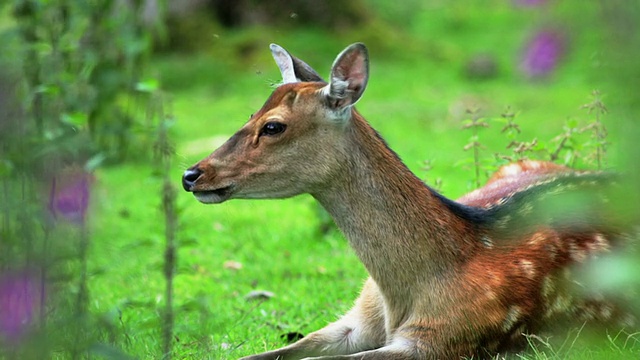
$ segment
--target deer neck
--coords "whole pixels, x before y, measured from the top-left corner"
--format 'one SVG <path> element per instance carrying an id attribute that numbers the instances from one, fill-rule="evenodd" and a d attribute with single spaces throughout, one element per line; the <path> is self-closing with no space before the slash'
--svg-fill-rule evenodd
<path id="1" fill-rule="evenodd" d="M 387 299 L 410 295 L 405 292 L 422 287 L 415 285 L 436 281 L 438 274 L 449 271 L 464 258 L 470 242 L 466 234 L 470 233 L 468 224 L 450 211 L 435 194 L 416 177 L 386 145 L 373 129 L 355 112 L 348 132 L 348 144 L 354 144 L 345 151 L 346 160 L 343 167 L 323 189 L 312 194 L 332 216 Z"/>

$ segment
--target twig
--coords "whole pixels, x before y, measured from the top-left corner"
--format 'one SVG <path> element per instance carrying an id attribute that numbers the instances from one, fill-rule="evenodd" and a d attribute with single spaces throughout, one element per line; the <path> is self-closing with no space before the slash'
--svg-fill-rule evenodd
<path id="1" fill-rule="evenodd" d="M 472 129 L 472 136 L 469 143 L 462 148 L 466 151 L 473 148 L 473 153 L 475 176 L 475 183 L 477 188 L 479 188 L 481 184 L 480 177 L 481 164 L 480 161 L 480 149 L 486 148 L 479 142 L 478 128 L 485 127 L 485 128 L 489 127 L 489 124 L 481 119 L 479 115 L 479 109 L 470 109 L 466 112 L 471 115 L 471 119 L 464 126 L 463 124 L 463 129 Z"/>
<path id="2" fill-rule="evenodd" d="M 173 298 L 173 284 L 177 253 L 175 244 L 177 228 L 176 193 L 170 174 L 171 162 L 174 152 L 173 148 L 169 140 L 168 129 L 171 118 L 165 112 L 163 105 L 164 100 L 160 91 L 156 89 L 151 95 L 151 107 L 150 112 L 158 117 L 158 126 L 157 140 L 155 146 L 157 161 L 162 180 L 162 207 L 164 215 L 165 225 L 165 242 L 164 265 L 163 273 L 165 278 L 166 284 L 165 292 L 166 300 L 166 304 L 163 316 L 163 354 L 162 358 L 168 360 L 172 358 L 173 329 L 174 325 Z"/>

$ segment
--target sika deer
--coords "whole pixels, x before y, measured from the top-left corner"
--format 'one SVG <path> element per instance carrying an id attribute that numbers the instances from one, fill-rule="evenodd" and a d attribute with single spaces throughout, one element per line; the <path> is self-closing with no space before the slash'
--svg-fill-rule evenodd
<path id="1" fill-rule="evenodd" d="M 574 298 L 562 288 L 568 266 L 608 250 L 613 233 L 595 206 L 579 212 L 580 218 L 564 217 L 558 221 L 556 215 L 534 216 L 550 196 L 588 185 L 593 192 L 607 182 L 601 175 L 576 171 L 546 162 L 524 161 L 504 167 L 487 185 L 455 202 L 436 193 L 414 175 L 354 108 L 366 88 L 369 72 L 367 48 L 359 43 L 347 47 L 335 60 L 328 84 L 309 66 L 275 44 L 270 47 L 285 81 L 242 128 L 217 150 L 184 173 L 182 186 L 203 203 L 218 203 L 237 198 L 282 198 L 308 193 L 315 197 L 333 217 L 370 274 L 353 308 L 339 320 L 284 348 L 245 358 L 250 359 L 427 359 L 452 359 L 490 356 L 501 351 L 522 347 L 525 342 L 524 333 L 534 331 L 560 314 L 576 316 L 587 302 Z M 608 313 L 593 305 L 584 316 L 603 317 Z"/>

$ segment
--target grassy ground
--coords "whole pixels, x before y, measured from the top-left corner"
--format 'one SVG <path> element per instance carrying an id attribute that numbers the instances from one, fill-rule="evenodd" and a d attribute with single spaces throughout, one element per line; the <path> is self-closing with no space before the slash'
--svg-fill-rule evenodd
<path id="1" fill-rule="evenodd" d="M 600 33 L 589 31 L 589 17 L 571 22 L 571 49 L 554 75 L 539 81 L 528 81 L 516 71 L 519 51 L 532 28 L 545 21 L 541 12 L 519 10 L 495 3 L 484 11 L 468 11 L 460 7 L 424 9 L 415 13 L 401 32 L 391 32 L 394 24 L 336 35 L 312 30 L 264 29 L 219 35 L 213 42 L 211 50 L 194 55 L 164 55 L 155 60 L 154 70 L 172 96 L 172 108 L 177 120 L 172 134 L 178 148 L 173 172 L 177 188 L 183 170 L 209 153 L 248 119 L 262 104 L 272 90 L 270 84 L 279 81 L 279 74 L 268 55 L 268 42 L 277 42 L 312 65 L 322 74 L 327 74 L 334 57 L 347 43 L 363 39 L 369 45 L 372 64 L 370 85 L 358 108 L 414 172 L 430 181 L 441 177 L 443 193 L 454 199 L 472 188 L 473 170 L 456 164 L 470 157 L 463 149 L 471 134 L 460 130 L 465 108 L 479 106 L 486 117 L 498 119 L 507 106 L 519 112 L 518 120 L 523 129 L 522 140 L 546 141 L 559 134 L 566 118 L 588 120 L 593 117 L 579 107 L 588 101 L 593 89 L 603 89 L 611 112 L 605 119 L 611 131 L 610 164 L 614 167 L 625 162 L 618 136 L 625 130 L 610 119 L 627 111 L 618 85 L 602 78 L 598 61 L 604 43 Z M 308 196 L 276 201 L 232 201 L 216 206 L 203 206 L 185 192 L 178 195 L 180 222 L 178 267 L 175 283 L 176 317 L 175 342 L 176 358 L 231 359 L 284 345 L 283 334 L 298 332 L 306 334 L 334 320 L 351 306 L 367 273 L 337 230 L 321 236 L 316 203 Z M 134 163 L 99 170 L 94 198 L 95 217 L 90 258 L 91 309 L 113 328 L 113 345 L 142 360 L 160 357 L 160 308 L 164 303 L 163 256 L 164 246 L 159 182 L 148 163 Z M 568 354 L 533 340 L 538 347 L 525 358 L 633 358 L 640 347 L 634 343 L 618 350 L 610 340 L 596 346 L 606 349 L 585 351 L 576 344 Z M 488 80 L 469 80 L 463 75 L 466 61 L 481 51 L 493 54 L 498 62 L 498 75 Z M 504 148 L 507 142 L 497 122 L 479 135 L 488 148 L 482 152 L 485 159 Z M 252 290 L 269 290 L 275 296 L 267 301 L 249 301 L 245 296 Z M 242 58 L 230 53 L 241 44 L 255 45 L 255 49 Z M 430 159 L 434 168 L 427 174 L 422 168 L 422 161 Z M 557 8 L 554 16 L 562 21 L 565 9 Z"/>

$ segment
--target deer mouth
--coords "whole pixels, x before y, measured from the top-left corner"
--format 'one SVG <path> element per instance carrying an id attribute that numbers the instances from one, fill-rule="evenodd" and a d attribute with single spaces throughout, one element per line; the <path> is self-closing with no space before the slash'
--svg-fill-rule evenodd
<path id="1" fill-rule="evenodd" d="M 212 190 L 198 191 L 193 191 L 193 194 L 196 198 L 199 201 L 206 204 L 216 204 L 221 203 L 230 198 L 232 194 L 233 185 L 227 186 Z"/>

